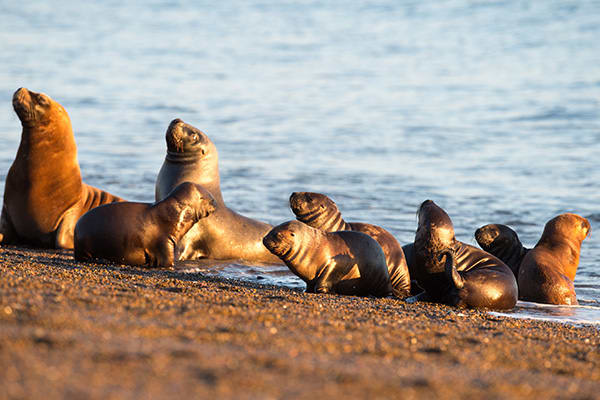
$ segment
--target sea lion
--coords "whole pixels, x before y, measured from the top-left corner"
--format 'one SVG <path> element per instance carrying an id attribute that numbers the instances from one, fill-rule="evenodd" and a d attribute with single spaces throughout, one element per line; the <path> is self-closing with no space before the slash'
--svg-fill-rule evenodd
<path id="1" fill-rule="evenodd" d="M 272 229 L 271 225 L 243 216 L 228 208 L 223 201 L 220 186 L 217 149 L 207 135 L 198 129 L 176 118 L 170 124 L 166 132 L 167 154 L 156 181 L 156 200 L 161 200 L 176 186 L 182 182 L 188 181 L 200 184 L 212 194 L 216 202 L 216 209 L 214 213 L 196 223 L 178 244 L 178 259 L 183 260 L 203 258 L 220 259 L 238 259 L 254 262 L 281 264 L 281 261 L 264 247 L 261 239 Z"/>
<path id="2" fill-rule="evenodd" d="M 414 276 L 429 298 L 434 301 L 450 305 L 475 308 L 510 309 L 516 304 L 518 291 L 515 278 L 509 267 L 496 257 L 484 251 L 456 240 L 452 222 L 448 214 L 430 199 L 421 204 L 418 213 L 418 228 L 416 232 L 414 244 Z"/>
<path id="3" fill-rule="evenodd" d="M 211 194 L 199 185 L 188 182 L 184 182 L 178 186 L 164 199 L 155 203 L 122 202 L 100 206 L 89 211 L 80 218 L 75 227 L 74 238 L 74 255 L 76 260 L 84 260 L 103 259 L 114 262 L 135 265 L 172 267 L 174 263 L 174 252 L 176 244 L 191 227 L 199 220 L 206 217 L 215 210 L 215 202 Z"/>
<path id="4" fill-rule="evenodd" d="M 123 201 L 121 198 L 83 183 L 77 158 L 77 151 L 70 119 L 65 109 L 58 103 L 45 94 L 33 92 L 21 87 L 13 94 L 13 107 L 22 124 L 21 140 L 16 157 L 7 173 L 2 212 L 0 219 L 0 242 L 7 244 L 26 244 L 51 248 L 73 248 L 73 229 L 80 216 L 90 209 L 102 204 Z"/>
<path id="5" fill-rule="evenodd" d="M 364 296 L 371 295 L 381 297 L 393 294 L 383 251 L 378 243 L 368 235 L 358 232 L 350 231 L 328 232 L 313 228 L 299 221 L 289 221 L 273 228 L 263 239 L 264 244 L 272 253 L 281 258 L 291 271 L 307 283 L 306 291 L 312 293 L 333 293 Z"/>
<path id="6" fill-rule="evenodd" d="M 573 283 L 579 263 L 581 244 L 591 230 L 591 226 L 588 220 L 578 215 L 570 213 L 564 213 L 547 222 L 542 235 L 536 246 L 526 254 L 520 265 L 518 278 L 519 294 L 519 299 L 529 301 L 552 304 L 562 304 L 573 305 L 578 304 Z"/>
<path id="7" fill-rule="evenodd" d="M 521 242 L 516 232 L 508 226 L 501 224 L 488 224 L 477 229 L 475 233 L 475 239 L 482 249 L 497 257 L 509 266 L 516 278 L 517 277 L 520 264 L 524 257 L 530 249 L 524 247 Z"/>
<path id="8" fill-rule="evenodd" d="M 328 232 L 343 231 L 355 231 L 364 233 L 370 236 L 380 244 L 385 255 L 394 295 L 400 298 L 405 298 L 411 295 L 411 285 L 409 272 L 401 245 L 392 234 L 383 228 L 372 224 L 356 222 L 345 222 L 335 202 L 324 194 L 309 192 L 294 192 L 290 197 L 289 204 L 296 217 L 296 219 L 314 228 Z"/>

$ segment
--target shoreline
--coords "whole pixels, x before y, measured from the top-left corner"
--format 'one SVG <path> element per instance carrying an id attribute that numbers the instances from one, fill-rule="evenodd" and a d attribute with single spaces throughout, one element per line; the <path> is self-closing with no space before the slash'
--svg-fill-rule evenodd
<path id="1" fill-rule="evenodd" d="M 408 304 L 402 300 L 309 294 L 293 289 L 177 271 L 75 262 L 70 251 L 43 250 L 8 246 L 0 248 L 0 369 L 0 398 L 164 398 L 185 395 L 226 398 L 312 398 L 316 395 L 381 398 L 530 398 L 537 395 L 547 398 L 598 398 L 600 391 L 600 335 L 597 326 L 574 326 L 561 323 L 496 316 L 483 311 L 459 309 L 433 304 Z"/>

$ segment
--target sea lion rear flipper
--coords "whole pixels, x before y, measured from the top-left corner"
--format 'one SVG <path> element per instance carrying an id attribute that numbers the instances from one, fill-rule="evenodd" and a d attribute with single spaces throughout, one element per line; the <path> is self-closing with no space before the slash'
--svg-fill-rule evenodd
<path id="1" fill-rule="evenodd" d="M 11 221 L 5 204 L 3 204 L 2 210 L 0 218 L 0 243 L 7 244 L 14 242 L 17 236 L 16 232 L 13 225 Z"/>
<path id="2" fill-rule="evenodd" d="M 463 288 L 465 283 L 463 278 L 456 269 L 453 251 L 447 251 L 443 253 L 439 256 L 440 262 L 444 255 L 446 259 L 445 262 L 445 272 L 448 279 L 452 283 L 455 288 L 459 290 Z"/>

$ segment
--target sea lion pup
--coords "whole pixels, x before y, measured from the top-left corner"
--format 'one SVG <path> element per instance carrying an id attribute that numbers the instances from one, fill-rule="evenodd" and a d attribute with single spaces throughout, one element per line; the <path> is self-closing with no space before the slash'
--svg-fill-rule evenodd
<path id="1" fill-rule="evenodd" d="M 103 259 L 119 263 L 135 265 L 172 267 L 174 263 L 174 252 L 176 244 L 191 227 L 199 220 L 206 217 L 215 210 L 215 201 L 208 191 L 196 184 L 185 182 L 176 187 L 164 200 L 153 203 L 123 202 L 105 205 L 92 209 L 81 217 L 75 226 L 75 260 Z"/>
<path id="2" fill-rule="evenodd" d="M 526 254 L 520 265 L 518 278 L 519 294 L 519 299 L 541 303 L 574 305 L 578 304 L 573 282 L 579 262 L 580 251 L 582 242 L 588 235 L 591 230 L 591 226 L 588 220 L 578 215 L 570 213 L 564 213 L 547 222 L 542 235 L 536 246 Z"/>
<path id="3" fill-rule="evenodd" d="M 307 286 L 306 291 L 312 293 L 332 293 L 364 296 L 371 295 L 381 297 L 391 295 L 392 289 L 385 260 L 385 256 L 381 247 L 373 238 L 363 233 L 350 231 L 328 232 L 313 228 L 299 221 L 289 221 L 274 228 L 264 237 L 263 243 L 272 253 L 281 258 L 293 273 L 306 282 Z"/>
<path id="4" fill-rule="evenodd" d="M 328 232 L 343 231 L 357 231 L 369 235 L 381 245 L 385 255 L 394 295 L 400 298 L 405 298 L 411 295 L 411 283 L 407 265 L 401 245 L 390 232 L 378 226 L 366 223 L 352 222 L 348 223 L 343 218 L 335 202 L 324 194 L 309 192 L 294 192 L 290 197 L 289 204 L 296 217 L 296 219 L 314 228 Z"/>
<path id="5" fill-rule="evenodd" d="M 509 266 L 516 278 L 518 274 L 519 267 L 524 257 L 530 249 L 525 248 L 522 244 L 516 232 L 506 225 L 498 224 L 488 224 L 477 229 L 475 233 L 475 238 L 480 247 L 484 250 L 497 257 Z"/>
<path id="6" fill-rule="evenodd" d="M 50 248 L 73 248 L 73 229 L 80 216 L 90 209 L 102 204 L 123 201 L 121 198 L 83 183 L 77 158 L 76 146 L 69 116 L 62 106 L 45 94 L 32 92 L 24 88 L 20 88 L 13 95 L 13 107 L 22 124 L 22 136 L 16 156 L 7 174 L 4 195 L 4 201 L 0 221 L 0 241 L 4 244 L 25 244 Z"/>
<path id="7" fill-rule="evenodd" d="M 236 259 L 259 263 L 281 264 L 281 261 L 264 247 L 261 239 L 272 229 L 271 225 L 243 216 L 228 208 L 223 201 L 220 186 L 217 148 L 204 132 L 176 118 L 170 124 L 166 132 L 167 154 L 156 181 L 156 200 L 162 200 L 177 185 L 186 181 L 200 184 L 211 193 L 216 202 L 216 211 L 208 217 L 199 221 L 182 239 L 178 245 L 178 259 L 183 260 L 203 258 L 220 259 Z"/>
<path id="8" fill-rule="evenodd" d="M 452 222 L 448 214 L 430 199 L 421 204 L 418 213 L 418 227 L 414 240 L 415 279 L 432 301 L 450 305 L 475 308 L 510 309 L 516 304 L 518 291 L 515 278 L 509 267 L 496 257 L 484 251 L 456 240 Z"/>

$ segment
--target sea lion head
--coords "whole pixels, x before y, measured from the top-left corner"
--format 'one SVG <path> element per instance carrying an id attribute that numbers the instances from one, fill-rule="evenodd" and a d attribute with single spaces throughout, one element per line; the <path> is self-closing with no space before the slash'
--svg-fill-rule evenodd
<path id="1" fill-rule="evenodd" d="M 180 205 L 180 210 L 185 208 L 189 209 L 188 215 L 195 221 L 206 217 L 213 213 L 216 209 L 216 201 L 210 193 L 200 185 L 189 182 L 184 182 L 173 189 L 163 201 L 174 201 Z"/>
<path id="2" fill-rule="evenodd" d="M 13 94 L 13 107 L 23 126 L 45 126 L 50 124 L 51 122 L 58 123 L 62 120 L 70 124 L 70 119 L 65 109 L 58 103 L 45 94 L 33 92 L 25 88 L 20 88 Z"/>
<path id="3" fill-rule="evenodd" d="M 191 125 L 184 122 L 180 119 L 174 119 L 170 124 L 166 132 L 167 149 L 169 153 L 180 155 L 187 155 L 203 159 L 216 154 L 216 148 L 212 142 L 205 133 Z"/>
<path id="4" fill-rule="evenodd" d="M 263 239 L 264 246 L 273 254 L 280 258 L 285 262 L 293 262 L 298 253 L 298 249 L 302 243 L 306 243 L 310 244 L 316 230 L 301 222 L 293 220 L 284 223 L 273 228 Z"/>
<path id="5" fill-rule="evenodd" d="M 522 248 L 522 244 L 516 232 L 508 226 L 501 224 L 488 224 L 477 229 L 475 233 L 475 239 L 482 249 L 493 254 L 501 254 L 506 250 L 512 249 L 519 250 Z"/>
<path id="6" fill-rule="evenodd" d="M 564 213 L 553 218 L 546 223 L 540 242 L 552 241 L 564 239 L 576 240 L 579 244 L 588 236 L 591 231 L 591 226 L 589 221 L 585 218 L 573 213 Z"/>
<path id="7" fill-rule="evenodd" d="M 318 225 L 322 225 L 340 212 L 334 201 L 327 196 L 323 194 L 311 192 L 295 192 L 291 194 L 289 201 L 291 209 L 300 221 L 307 223 L 315 223 Z"/>
<path id="8" fill-rule="evenodd" d="M 421 264 L 424 265 L 428 273 L 440 272 L 444 270 L 444 265 L 441 258 L 442 253 L 454 248 L 456 242 L 454 230 L 452 222 L 448 214 L 431 200 L 426 200 L 420 206 L 418 210 L 418 226 L 415 237 L 415 245 L 416 257 L 421 260 Z"/>

